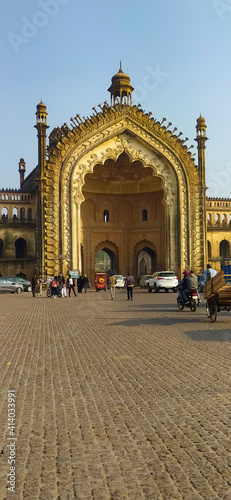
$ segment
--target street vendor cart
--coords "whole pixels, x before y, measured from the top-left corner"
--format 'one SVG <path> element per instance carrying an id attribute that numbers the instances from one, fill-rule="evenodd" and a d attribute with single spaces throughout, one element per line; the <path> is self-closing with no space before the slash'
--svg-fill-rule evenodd
<path id="1" fill-rule="evenodd" d="M 95 276 L 95 289 L 98 293 L 99 290 L 104 290 L 106 293 L 107 285 L 107 274 L 105 273 L 96 273 Z"/>
<path id="2" fill-rule="evenodd" d="M 206 305 L 206 312 L 208 317 L 210 318 L 211 322 L 215 322 L 217 318 L 217 312 L 224 310 L 231 311 L 231 284 L 230 280 L 231 276 L 230 274 L 225 274 L 222 269 L 219 273 L 207 282 L 206 281 L 204 292 L 204 298 L 207 300 Z"/>

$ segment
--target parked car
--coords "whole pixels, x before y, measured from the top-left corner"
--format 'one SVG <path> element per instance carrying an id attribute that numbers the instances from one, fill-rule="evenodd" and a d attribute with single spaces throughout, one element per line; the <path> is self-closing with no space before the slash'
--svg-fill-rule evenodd
<path id="1" fill-rule="evenodd" d="M 205 279 L 204 274 L 201 274 L 197 276 L 198 280 L 198 289 L 199 293 L 202 293 L 204 291 L 205 283 Z"/>
<path id="2" fill-rule="evenodd" d="M 115 287 L 118 288 L 124 288 L 125 286 L 125 280 L 123 276 L 121 275 L 114 275 L 116 280 L 116 282 Z"/>
<path id="3" fill-rule="evenodd" d="M 31 286 L 31 282 L 30 281 L 23 278 L 16 276 L 12 276 L 14 277 L 6 277 L 3 279 L 9 280 L 9 281 L 21 284 L 23 286 L 23 290 L 26 291 L 31 292 L 32 290 Z"/>
<path id="4" fill-rule="evenodd" d="M 139 285 L 141 289 L 149 287 L 148 286 L 148 280 L 152 278 L 152 275 L 141 275 L 139 281 Z"/>
<path id="5" fill-rule="evenodd" d="M 0 279 L 0 292 L 3 293 L 8 293 L 6 292 L 13 293 L 19 293 L 23 292 L 23 286 L 19 283 L 12 282 L 12 281 L 1 278 Z"/>
<path id="6" fill-rule="evenodd" d="M 148 292 L 153 292 L 151 291 L 159 292 L 162 288 L 166 293 L 170 290 L 174 291 L 172 292 L 177 292 L 178 279 L 174 271 L 161 271 L 153 274 L 153 277 L 148 280 Z"/>

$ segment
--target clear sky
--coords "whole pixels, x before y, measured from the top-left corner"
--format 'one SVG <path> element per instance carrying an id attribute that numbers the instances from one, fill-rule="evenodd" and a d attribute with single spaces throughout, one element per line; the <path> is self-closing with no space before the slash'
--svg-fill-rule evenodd
<path id="1" fill-rule="evenodd" d="M 206 152 L 206 177 L 209 196 L 231 197 L 231 65 L 230 61 L 231 43 L 231 0 L 119 0 L 115 1 L 95 0 L 0 0 L 1 77 L 0 82 L 1 110 L 1 132 L 0 137 L 1 159 L 1 175 L 0 188 L 19 188 L 18 162 L 22 156 L 26 160 L 27 175 L 37 165 L 37 132 L 34 128 L 36 105 L 42 100 L 47 105 L 49 132 L 56 126 L 60 126 L 78 113 L 83 116 L 91 115 L 93 106 L 110 99 L 107 89 L 110 85 L 112 76 L 118 71 L 121 59 L 123 70 L 129 73 L 134 90 L 133 103 L 140 103 L 143 109 L 152 112 L 154 117 L 160 121 L 164 117 L 189 139 L 188 145 L 194 144 L 193 152 L 197 153 L 196 144 L 194 140 L 196 120 L 200 114 L 206 118 L 208 142 Z"/>

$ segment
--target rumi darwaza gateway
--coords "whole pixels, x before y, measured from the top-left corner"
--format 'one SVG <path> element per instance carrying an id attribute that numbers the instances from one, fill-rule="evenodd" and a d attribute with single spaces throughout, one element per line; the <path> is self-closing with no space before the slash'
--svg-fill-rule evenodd
<path id="1" fill-rule="evenodd" d="M 160 122 L 131 102 L 133 89 L 129 78 L 121 69 L 112 78 L 109 90 L 111 98 L 110 106 L 106 101 L 86 119 L 77 115 L 60 128 L 56 128 L 50 133 L 47 145 L 47 109 L 43 102 L 37 105 L 36 124 L 38 143 L 38 166 L 26 177 L 26 163 L 22 157 L 19 162 L 20 189 L 1 189 L 0 194 L 0 274 L 8 276 L 24 273 L 30 279 L 33 274 L 49 277 L 60 272 L 67 275 L 70 270 L 78 270 L 80 274 L 86 273 L 92 281 L 96 270 L 95 257 L 99 251 L 104 251 L 110 261 L 111 272 L 124 275 L 129 272 L 138 279 L 140 275 L 162 270 L 175 270 L 179 277 L 185 268 L 200 274 L 208 262 L 219 271 L 221 258 L 230 257 L 231 230 L 231 199 L 206 198 L 205 167 L 206 123 L 201 116 L 197 119 L 196 138 L 198 153 L 197 163 L 185 142 L 165 118 Z"/>

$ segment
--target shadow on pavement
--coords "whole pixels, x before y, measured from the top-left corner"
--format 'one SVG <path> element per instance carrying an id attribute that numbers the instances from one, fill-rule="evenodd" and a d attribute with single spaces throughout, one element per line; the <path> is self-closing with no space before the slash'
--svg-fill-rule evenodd
<path id="1" fill-rule="evenodd" d="M 186 316 L 186 315 L 180 317 L 178 316 L 174 318 L 172 317 L 166 317 L 168 318 L 161 317 L 149 318 L 145 319 L 141 318 L 137 319 L 129 319 L 110 323 L 110 326 L 130 326 L 151 325 L 170 326 L 170 327 L 176 324 L 183 324 L 187 323 L 190 324 L 201 323 L 202 321 L 201 317 L 195 316 L 192 312 L 191 315 Z"/>
<path id="2" fill-rule="evenodd" d="M 213 331 L 209 330 L 205 331 L 206 330 L 189 331 L 185 332 L 188 337 L 192 340 L 197 341 L 221 342 L 231 342 L 231 330 L 225 329 L 221 330 L 217 330 Z"/>

